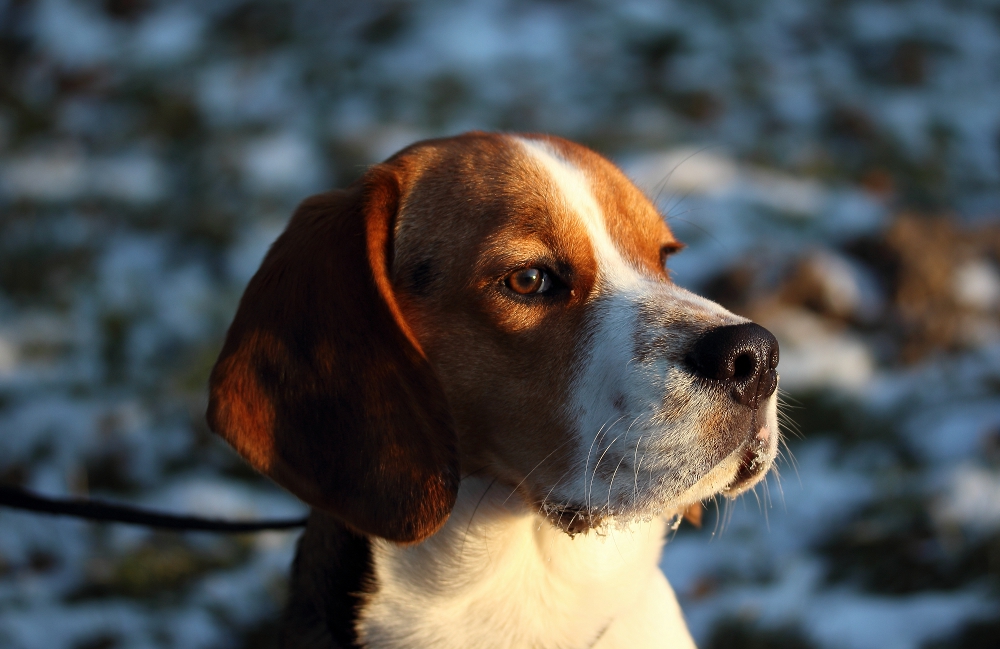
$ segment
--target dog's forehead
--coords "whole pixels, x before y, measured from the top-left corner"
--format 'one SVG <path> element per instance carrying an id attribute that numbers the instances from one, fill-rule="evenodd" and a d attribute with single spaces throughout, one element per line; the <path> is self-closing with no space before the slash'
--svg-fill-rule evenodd
<path id="1" fill-rule="evenodd" d="M 558 138 L 518 138 L 521 144 L 527 148 L 534 159 L 542 163 L 550 174 L 559 180 L 572 179 L 562 187 L 565 192 L 578 192 L 576 196 L 584 196 L 587 191 L 593 199 L 601 218 L 599 222 L 621 252 L 629 259 L 640 259 L 649 254 L 651 245 L 656 258 L 661 246 L 675 240 L 663 218 L 648 198 L 610 161 L 584 146 Z"/>
<path id="2" fill-rule="evenodd" d="M 659 249 L 674 239 L 664 221 L 649 200 L 609 161 L 583 146 L 554 137 L 495 134 L 470 134 L 453 138 L 431 141 L 401 153 L 398 161 L 403 171 L 403 212 L 405 216 L 398 225 L 404 239 L 417 239 L 422 247 L 452 247 L 463 242 L 483 241 L 499 233 L 506 236 L 513 230 L 544 239 L 559 238 L 564 245 L 584 236 L 603 265 L 625 263 L 632 269 L 659 270 Z"/>

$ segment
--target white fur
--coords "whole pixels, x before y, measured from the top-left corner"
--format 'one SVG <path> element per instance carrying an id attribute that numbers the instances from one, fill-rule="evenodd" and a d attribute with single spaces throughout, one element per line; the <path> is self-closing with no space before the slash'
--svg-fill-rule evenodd
<path id="1" fill-rule="evenodd" d="M 662 519 L 633 524 L 627 529 L 609 530 L 606 536 L 593 531 L 572 537 L 555 528 L 523 504 L 517 495 L 486 480 L 468 479 L 462 484 L 456 507 L 443 529 L 422 543 L 404 547 L 383 541 L 373 541 L 375 592 L 363 607 L 357 628 L 361 641 L 373 648 L 408 647 L 433 647 L 443 649 L 545 649 L 666 647 L 689 648 L 693 646 L 673 593 L 657 566 L 666 528 Z"/>

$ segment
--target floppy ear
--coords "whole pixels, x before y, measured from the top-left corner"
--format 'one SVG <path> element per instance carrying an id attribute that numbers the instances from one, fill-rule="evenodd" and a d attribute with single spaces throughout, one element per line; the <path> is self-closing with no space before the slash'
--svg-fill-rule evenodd
<path id="1" fill-rule="evenodd" d="M 459 479 L 455 432 L 443 390 L 399 311 L 389 279 L 393 227 L 401 193 L 395 171 L 379 165 L 349 189 L 313 196 L 300 205 L 283 234 L 277 239 L 245 291 L 210 379 L 209 425 L 257 469 L 311 505 L 330 512 L 362 532 L 401 542 L 418 541 L 437 531 L 455 503 Z"/>

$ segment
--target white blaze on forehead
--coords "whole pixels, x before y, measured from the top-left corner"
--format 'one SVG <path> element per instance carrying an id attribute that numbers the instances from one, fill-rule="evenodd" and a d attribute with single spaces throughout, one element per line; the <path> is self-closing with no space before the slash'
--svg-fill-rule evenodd
<path id="1" fill-rule="evenodd" d="M 515 138 L 538 165 L 548 174 L 560 193 L 559 197 L 580 221 L 587 231 L 595 253 L 599 276 L 607 284 L 619 289 L 634 288 L 642 279 L 636 269 L 626 261 L 614 243 L 608 231 L 603 211 L 594 196 L 588 178 L 580 169 L 568 161 L 546 142 L 523 138 Z"/>

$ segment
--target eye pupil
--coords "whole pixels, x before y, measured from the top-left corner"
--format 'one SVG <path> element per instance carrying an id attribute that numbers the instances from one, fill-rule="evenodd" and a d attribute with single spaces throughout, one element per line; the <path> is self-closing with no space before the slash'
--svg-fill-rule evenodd
<path id="1" fill-rule="evenodd" d="M 526 268 L 518 271 L 512 274 L 509 279 L 509 284 L 511 289 L 520 294 L 529 294 L 538 292 L 542 287 L 544 280 L 544 274 L 539 268 Z"/>

